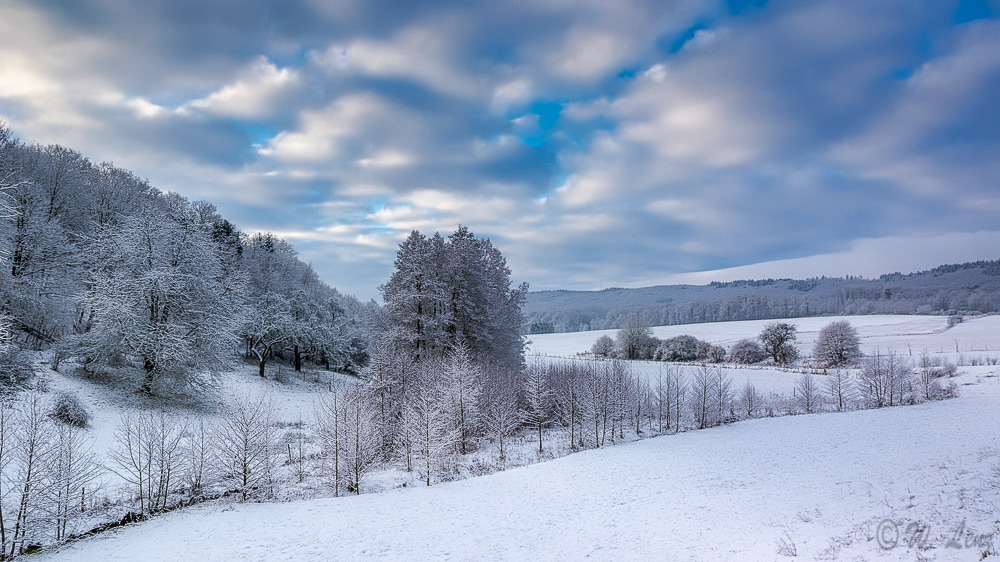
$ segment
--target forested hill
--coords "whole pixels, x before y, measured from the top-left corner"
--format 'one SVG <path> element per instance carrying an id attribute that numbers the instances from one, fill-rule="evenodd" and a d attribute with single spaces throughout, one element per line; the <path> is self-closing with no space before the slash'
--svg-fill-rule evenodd
<path id="1" fill-rule="evenodd" d="M 926 271 L 906 274 L 896 273 L 882 275 L 878 279 L 822 277 L 802 280 L 782 279 L 749 280 L 703 285 L 670 285 L 631 289 L 614 288 L 597 291 L 546 291 L 529 293 L 524 307 L 526 332 L 538 333 L 620 328 L 628 317 L 640 312 L 651 325 L 662 325 L 827 315 L 894 314 L 958 314 L 1000 312 L 1000 260 L 945 265 Z"/>
<path id="2" fill-rule="evenodd" d="M 54 348 L 56 357 L 76 357 L 91 370 L 96 364 L 117 368 L 124 363 L 145 370 L 147 390 L 163 375 L 180 376 L 213 368 L 239 348 L 259 362 L 262 374 L 269 358 L 284 358 L 300 369 L 304 360 L 330 368 L 353 369 L 362 361 L 364 325 L 372 307 L 327 285 L 288 243 L 268 233 L 245 235 L 208 201 L 190 201 L 175 193 L 162 192 L 131 172 L 106 163 L 94 163 L 70 148 L 24 144 L 0 121 L 0 352 L 13 343 L 28 348 Z M 0 353 L 0 367 L 8 359 Z"/>

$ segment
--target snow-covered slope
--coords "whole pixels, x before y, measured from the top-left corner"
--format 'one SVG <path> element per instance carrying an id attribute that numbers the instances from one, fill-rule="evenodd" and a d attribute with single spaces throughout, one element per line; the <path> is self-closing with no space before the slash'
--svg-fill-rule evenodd
<path id="1" fill-rule="evenodd" d="M 1000 366 L 960 367 L 960 398 L 888 409 L 761 419 L 591 451 L 465 481 L 344 498 L 268 504 L 207 503 L 39 555 L 36 560 L 427 560 L 574 560 L 586 557 L 598 560 L 688 560 L 783 559 L 794 554 L 804 559 L 979 560 L 985 550 L 1000 548 L 1000 432 L 995 413 L 1000 410 Z M 916 350 L 942 345 L 941 353 L 967 353 L 968 345 L 1000 349 L 1000 324 L 990 316 L 942 332 L 944 325 L 908 326 L 887 321 L 858 331 L 873 334 L 867 344 Z M 926 538 L 922 548 L 906 544 L 912 538 Z M 706 338 L 688 325 L 683 332 Z M 961 529 L 956 548 L 947 545 Z"/>

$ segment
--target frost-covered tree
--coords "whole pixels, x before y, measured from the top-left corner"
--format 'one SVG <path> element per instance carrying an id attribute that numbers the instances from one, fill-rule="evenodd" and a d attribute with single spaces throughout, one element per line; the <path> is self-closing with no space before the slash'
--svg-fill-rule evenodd
<path id="1" fill-rule="evenodd" d="M 651 358 L 658 342 L 653 336 L 651 327 L 642 315 L 637 314 L 630 317 L 623 328 L 618 331 L 616 337 L 617 347 L 621 357 L 628 360 L 647 359 Z"/>
<path id="2" fill-rule="evenodd" d="M 87 493 L 94 495 L 98 490 L 93 484 L 102 472 L 102 468 L 92 451 L 92 440 L 81 427 L 59 423 L 55 428 L 55 448 L 48 471 L 47 480 L 48 500 L 55 524 L 55 540 L 59 542 L 65 540 L 77 531 L 77 524 L 86 515 L 81 508 Z"/>
<path id="3" fill-rule="evenodd" d="M 240 283 L 225 276 L 219 257 L 207 232 L 188 219 L 189 210 L 180 201 L 175 208 L 162 209 L 149 204 L 141 214 L 126 220 L 121 230 L 109 239 L 103 268 L 93 274 L 91 285 L 84 298 L 93 318 L 91 329 L 80 337 L 76 353 L 89 362 L 112 362 L 126 360 L 141 367 L 144 374 L 141 385 L 143 392 L 153 393 L 159 379 L 168 378 L 188 385 L 202 382 L 196 375 L 217 370 L 233 350 L 236 330 L 242 313 Z"/>
<path id="4" fill-rule="evenodd" d="M 44 528 L 50 524 L 48 496 L 51 490 L 48 474 L 57 452 L 53 426 L 39 395 L 31 392 L 22 403 L 14 419 L 15 423 L 12 429 L 10 470 L 7 485 L 14 501 L 11 512 L 12 520 L 5 523 L 0 531 L 0 539 L 4 544 L 7 559 L 24 553 L 25 546 L 39 541 Z"/>
<path id="5" fill-rule="evenodd" d="M 820 330 L 813 352 L 814 357 L 823 365 L 830 367 L 838 367 L 850 364 L 857 360 L 861 355 L 860 346 L 860 339 L 856 330 L 846 319 L 829 323 Z"/>
<path id="6" fill-rule="evenodd" d="M 761 345 L 755 341 L 748 339 L 742 339 L 734 344 L 730 349 L 729 354 L 729 360 L 734 363 L 749 364 L 754 364 L 762 361 L 768 357 Z"/>
<path id="7" fill-rule="evenodd" d="M 116 446 L 111 452 L 112 468 L 131 488 L 139 502 L 139 514 L 153 513 L 168 508 L 168 496 L 181 475 L 184 460 L 181 446 L 186 430 L 185 422 L 162 411 L 144 413 L 128 412 L 121 416 L 114 434 Z"/>
<path id="8" fill-rule="evenodd" d="M 242 332 L 248 353 L 254 357 L 258 364 L 258 375 L 264 378 L 266 363 L 273 355 L 275 348 L 291 338 L 291 331 L 290 306 L 287 300 L 278 293 L 268 292 L 256 298 L 248 309 L 244 319 Z"/>
<path id="9" fill-rule="evenodd" d="M 276 455 L 278 451 L 274 403 L 267 395 L 255 398 L 237 394 L 223 409 L 221 418 L 215 428 L 213 437 L 216 447 L 216 460 L 219 473 L 225 476 L 225 480 L 239 491 L 241 502 L 256 497 L 270 497 L 273 493 L 275 479 Z"/>
<path id="10" fill-rule="evenodd" d="M 374 468 L 382 457 L 381 438 L 377 424 L 376 404 L 365 385 L 348 385 L 337 383 L 320 403 L 316 415 L 318 430 L 325 457 L 330 466 L 335 495 L 339 496 L 341 487 L 352 493 L 359 494 L 364 477 Z"/>
<path id="11" fill-rule="evenodd" d="M 739 396 L 740 410 L 743 415 L 747 418 L 752 418 L 757 416 L 760 409 L 762 399 L 755 386 L 752 382 L 748 380 L 741 391 Z"/>
<path id="12" fill-rule="evenodd" d="M 862 367 L 858 377 L 858 388 L 868 407 L 878 408 L 897 405 L 912 399 L 912 369 L 908 361 L 897 355 L 894 350 L 887 353 L 877 350 L 872 356 L 865 358 L 862 362 Z"/>
<path id="13" fill-rule="evenodd" d="M 597 356 L 606 358 L 611 357 L 615 354 L 616 348 L 615 340 L 607 335 L 603 335 L 597 339 L 591 348 L 591 353 Z"/>
<path id="14" fill-rule="evenodd" d="M 549 379 L 552 383 L 554 412 L 557 420 L 563 426 L 569 428 L 569 447 L 574 450 L 582 445 L 583 413 L 584 405 L 584 388 L 585 372 L 591 367 L 580 365 L 576 363 L 564 363 L 560 364 L 549 365 Z"/>
<path id="15" fill-rule="evenodd" d="M 827 376 L 827 387 L 831 400 L 836 406 L 838 411 L 844 410 L 853 398 L 853 389 L 849 372 L 842 369 L 835 369 Z"/>
<path id="16" fill-rule="evenodd" d="M 523 412 L 523 418 L 537 436 L 539 453 L 543 452 L 543 430 L 550 422 L 550 402 L 552 394 L 549 381 L 548 370 L 539 361 L 528 367 L 524 382 L 524 398 L 525 406 Z"/>
<path id="17" fill-rule="evenodd" d="M 439 380 L 439 385 L 444 407 L 457 437 L 457 452 L 464 455 L 470 450 L 473 437 L 479 423 L 478 398 L 482 391 L 481 368 L 474 362 L 468 349 L 461 343 L 450 351 L 440 367 L 442 371 Z"/>
<path id="18" fill-rule="evenodd" d="M 703 366 L 695 370 L 689 386 L 690 397 L 689 402 L 695 422 L 699 430 L 719 424 L 719 407 L 718 397 L 720 392 L 717 387 L 719 377 L 715 371 L 719 371 L 715 367 Z"/>
<path id="19" fill-rule="evenodd" d="M 427 362 L 423 362 L 405 407 L 404 415 L 408 437 L 418 458 L 422 464 L 426 485 L 430 486 L 435 474 L 440 473 L 449 457 L 455 453 L 458 436 L 449 411 L 450 405 Z"/>
<path id="20" fill-rule="evenodd" d="M 460 228 L 446 239 L 437 234 L 429 238 L 415 230 L 401 245 L 396 256 L 394 272 L 387 283 L 380 287 L 387 312 L 386 337 L 392 338 L 417 361 L 442 357 L 461 343 L 467 346 L 472 357 L 477 363 L 488 363 L 510 368 L 520 368 L 523 364 L 524 341 L 520 329 L 523 319 L 521 311 L 528 285 L 511 288 L 510 271 L 502 254 L 489 240 L 476 238 L 465 226 Z"/>
<path id="21" fill-rule="evenodd" d="M 480 397 L 480 404 L 479 408 L 481 423 L 486 436 L 492 439 L 497 443 L 499 460 L 503 462 L 506 458 L 506 452 L 505 444 L 510 436 L 523 424 L 523 418 L 518 403 L 521 381 L 519 374 L 493 367 L 488 373 Z"/>
<path id="22" fill-rule="evenodd" d="M 661 361 L 692 361 L 698 358 L 699 340 L 693 336 L 687 335 L 680 335 L 663 340 L 657 348 L 654 355 L 654 359 Z M 705 353 L 707 356 L 707 348 Z"/>
<path id="23" fill-rule="evenodd" d="M 764 351 L 776 364 L 785 364 L 793 362 L 799 356 L 793 342 L 796 340 L 797 329 L 794 324 L 783 322 L 773 322 L 766 325 L 759 336 Z"/>
<path id="24" fill-rule="evenodd" d="M 796 397 L 799 405 L 805 413 L 813 413 L 819 408 L 822 397 L 819 387 L 814 376 L 810 373 L 803 373 L 796 382 L 795 391 Z"/>

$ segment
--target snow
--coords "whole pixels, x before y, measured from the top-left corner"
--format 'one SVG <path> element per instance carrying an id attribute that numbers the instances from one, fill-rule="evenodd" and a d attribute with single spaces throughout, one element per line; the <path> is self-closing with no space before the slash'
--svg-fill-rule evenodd
<path id="1" fill-rule="evenodd" d="M 341 498 L 255 504 L 215 501 L 180 510 L 32 557 L 37 560 L 325 560 L 348 559 L 421 560 L 577 560 L 668 559 L 672 560 L 783 559 L 793 553 L 804 559 L 979 560 L 985 548 L 964 548 L 968 537 L 988 535 L 995 553 L 1000 544 L 1000 435 L 995 420 L 1000 407 L 1000 366 L 960 366 L 958 399 L 885 409 L 760 419 L 573 454 L 562 458 L 461 481 Z M 949 329 L 943 317 L 849 317 L 861 334 L 866 349 L 926 350 L 951 358 L 1000 358 L 1000 317 L 975 318 Z M 755 335 L 764 323 L 743 322 L 655 329 L 657 337 L 687 333 L 717 344 Z M 568 355 L 587 348 L 601 333 L 533 335 L 532 351 Z M 285 389 L 246 376 L 228 384 L 247 385 L 279 395 L 284 417 L 310 409 L 306 386 Z M 921 523 L 930 530 L 924 549 L 907 548 L 907 525 Z M 796 319 L 802 341 L 832 319 Z M 880 523 L 887 519 L 884 537 L 899 529 L 899 545 L 888 551 L 876 541 Z M 962 549 L 945 546 L 962 524 L 971 534 L 959 538 Z M 774 377 L 798 375 L 767 371 Z"/>

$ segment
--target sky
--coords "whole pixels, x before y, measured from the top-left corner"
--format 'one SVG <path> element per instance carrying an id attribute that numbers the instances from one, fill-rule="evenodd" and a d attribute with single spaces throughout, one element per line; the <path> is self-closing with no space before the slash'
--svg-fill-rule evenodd
<path id="1" fill-rule="evenodd" d="M 391 274 L 397 246 L 412 230 L 447 235 L 463 224 L 504 251 L 515 282 L 527 281 L 533 289 L 588 289 L 744 278 L 865 275 L 925 269 L 939 264 L 1000 257 L 1000 0 L 725 0 L 492 0 L 463 2 L 367 0 L 5 0 L 0 3 L 0 118 L 25 142 L 68 145 L 96 162 L 109 161 L 191 199 L 208 199 L 245 232 L 271 231 L 291 241 L 324 280 L 346 293 L 372 299 Z"/>

